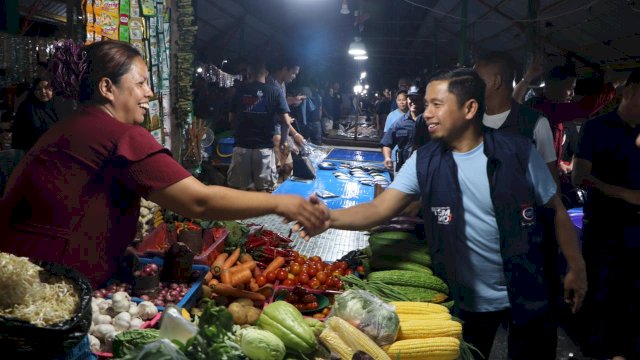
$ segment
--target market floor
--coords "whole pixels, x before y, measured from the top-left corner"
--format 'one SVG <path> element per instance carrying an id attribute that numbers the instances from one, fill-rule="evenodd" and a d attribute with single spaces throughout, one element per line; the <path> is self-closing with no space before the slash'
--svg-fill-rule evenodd
<path id="1" fill-rule="evenodd" d="M 583 356 L 583 355 L 577 345 L 571 340 L 562 327 L 558 327 L 558 345 L 556 355 L 556 360 L 566 360 L 570 359 L 583 360 L 591 360 L 592 358 Z M 491 353 L 488 360 L 504 360 L 508 359 L 507 354 L 507 336 L 508 334 L 506 328 L 500 327 L 496 335 Z"/>

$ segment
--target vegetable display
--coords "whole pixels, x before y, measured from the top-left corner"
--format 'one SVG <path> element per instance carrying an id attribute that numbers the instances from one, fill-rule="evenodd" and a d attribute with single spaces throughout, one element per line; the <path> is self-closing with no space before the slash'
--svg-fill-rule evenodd
<path id="1" fill-rule="evenodd" d="M 254 327 L 251 327 L 240 330 L 237 336 L 237 341 L 244 354 L 252 360 L 281 360 L 285 357 L 286 351 L 284 343 L 276 336 L 270 332 Z"/>
<path id="2" fill-rule="evenodd" d="M 283 341 L 288 351 L 295 353 L 307 354 L 313 352 L 316 348 L 318 344 L 313 331 L 303 319 L 302 314 L 292 305 L 284 301 L 277 301 L 265 307 L 257 322 L 257 326 L 274 334 Z"/>

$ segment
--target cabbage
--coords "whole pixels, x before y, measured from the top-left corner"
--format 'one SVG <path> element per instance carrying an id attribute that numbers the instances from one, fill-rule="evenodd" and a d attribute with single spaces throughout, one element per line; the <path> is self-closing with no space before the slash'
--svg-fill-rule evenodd
<path id="1" fill-rule="evenodd" d="M 240 345 L 242 352 L 252 360 L 281 360 L 285 358 L 286 351 L 284 343 L 275 335 L 268 331 L 253 327 L 243 328 L 239 333 L 237 341 Z"/>

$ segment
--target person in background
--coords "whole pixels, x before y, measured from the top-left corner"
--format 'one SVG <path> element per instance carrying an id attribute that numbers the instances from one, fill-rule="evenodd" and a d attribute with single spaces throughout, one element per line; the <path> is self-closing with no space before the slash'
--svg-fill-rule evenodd
<path id="1" fill-rule="evenodd" d="M 328 88 L 324 97 L 324 106 L 327 110 L 327 113 L 330 119 L 333 121 L 332 128 L 338 130 L 342 114 L 342 95 L 340 91 L 340 82 L 334 81 Z"/>
<path id="2" fill-rule="evenodd" d="M 282 133 L 283 145 L 287 141 L 289 124 L 285 115 L 289 109 L 284 98 L 279 90 L 271 86 L 265 84 L 267 73 L 265 65 L 257 62 L 248 66 L 247 71 L 248 80 L 238 89 L 229 114 L 230 122 L 235 130 L 235 144 L 231 164 L 228 171 L 228 184 L 234 188 L 246 190 L 252 187 L 257 191 L 273 192 L 277 182 L 276 171 L 276 156 L 273 139 L 274 118 L 278 118 Z M 279 150 L 280 156 L 286 156 L 284 146 L 280 146 Z"/>
<path id="3" fill-rule="evenodd" d="M 48 80 L 41 78 L 36 78 L 25 100 L 20 104 L 16 113 L 13 125 L 11 130 L 12 134 L 12 148 L 27 151 L 31 148 L 42 135 L 58 121 L 58 117 L 53 106 L 53 91 Z"/>
<path id="4" fill-rule="evenodd" d="M 588 189 L 584 207 L 583 230 L 583 247 L 591 290 L 585 302 L 585 323 L 589 333 L 585 343 L 594 353 L 594 357 L 619 360 L 636 359 L 640 352 L 640 330 L 636 327 L 624 327 L 630 319 L 640 319 L 640 272 L 632 266 L 640 259 L 640 148 L 640 69 L 636 69 L 629 77 L 623 89 L 621 102 L 617 110 L 588 121 L 582 128 L 572 176 L 574 185 Z"/>
<path id="5" fill-rule="evenodd" d="M 169 151 L 156 141 L 142 125 L 153 94 L 149 86 L 147 65 L 138 51 L 127 43 L 109 40 L 94 43 L 77 51 L 85 51 L 86 57 L 78 56 L 73 43 L 56 49 L 67 53 L 62 59 L 83 59 L 83 64 L 59 62 L 55 66 L 67 68 L 71 75 L 76 67 L 87 68 L 80 76 L 64 79 L 69 85 L 78 84 L 74 95 L 82 105 L 72 116 L 61 121 L 44 134 L 25 156 L 9 179 L 4 197 L 0 199 L 0 250 L 35 260 L 56 262 L 76 269 L 96 287 L 103 285 L 117 269 L 118 260 L 135 237 L 141 196 L 185 217 L 211 220 L 240 219 L 275 213 L 290 221 L 298 221 L 308 232 L 302 236 L 309 236 L 325 226 L 329 211 L 314 196 L 308 201 L 300 197 L 240 191 L 225 187 L 204 185 L 176 162 Z"/>
<path id="6" fill-rule="evenodd" d="M 554 359 L 556 354 L 557 328 L 550 314 L 548 286 L 542 273 L 543 256 L 535 205 L 543 205 L 554 211 L 557 236 L 569 268 L 564 280 L 565 298 L 575 313 L 580 308 L 587 288 L 584 260 L 581 255 L 573 225 L 556 192 L 557 187 L 544 162 L 529 140 L 514 134 L 482 128 L 485 84 L 472 69 L 459 68 L 436 74 L 426 87 L 424 116 L 432 139 L 409 158 L 390 186 L 371 202 L 337 210 L 331 210 L 330 228 L 353 230 L 368 229 L 391 219 L 421 195 L 427 243 L 433 262 L 433 272 L 447 282 L 456 307 L 452 311 L 463 321 L 463 338 L 488 358 L 498 326 L 504 321 L 509 324 L 509 359 Z"/>
<path id="7" fill-rule="evenodd" d="M 384 131 L 386 119 L 388 115 L 391 111 L 391 91 L 389 88 L 385 88 L 382 93 L 382 95 L 378 102 L 375 104 L 375 108 L 376 124 L 378 131 L 378 136 L 382 138 Z"/>
<path id="8" fill-rule="evenodd" d="M 398 80 L 397 87 L 397 92 L 396 94 L 402 91 L 407 92 L 412 84 L 408 78 L 403 77 Z M 400 107 L 398 103 L 391 102 L 391 109 L 389 110 L 393 111 Z"/>
<path id="9" fill-rule="evenodd" d="M 396 94 L 395 103 L 397 104 L 397 108 L 387 115 L 383 132 L 382 137 L 384 140 L 385 135 L 393 126 L 396 122 L 404 117 L 408 111 L 407 92 L 406 90 L 401 90 Z M 397 155 L 398 147 L 394 146 L 391 152 L 391 162 L 394 163 L 397 161 Z"/>
<path id="10" fill-rule="evenodd" d="M 402 166 L 412 153 L 414 149 L 414 139 L 416 128 L 417 119 L 422 116 L 424 109 L 424 105 L 423 96 L 416 86 L 412 86 L 407 95 L 407 102 L 409 110 L 400 120 L 396 121 L 389 131 L 385 132 L 383 139 L 381 140 L 382 150 L 384 157 L 384 165 L 390 172 L 395 171 L 399 171 Z M 397 159 L 395 168 L 394 170 L 391 152 L 394 147 L 398 148 L 396 157 Z"/>

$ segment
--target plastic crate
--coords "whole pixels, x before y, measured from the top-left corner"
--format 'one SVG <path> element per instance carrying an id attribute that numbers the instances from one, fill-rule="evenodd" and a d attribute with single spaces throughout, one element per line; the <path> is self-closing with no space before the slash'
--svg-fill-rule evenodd
<path id="1" fill-rule="evenodd" d="M 163 257 L 165 252 L 171 245 L 177 241 L 177 232 L 169 230 L 167 224 L 163 223 L 148 234 L 136 247 L 136 254 L 141 257 Z M 202 251 L 194 257 L 194 263 L 198 264 L 207 265 L 211 264 L 215 259 L 224 249 L 224 242 L 230 232 L 224 228 L 204 229 Z"/>

